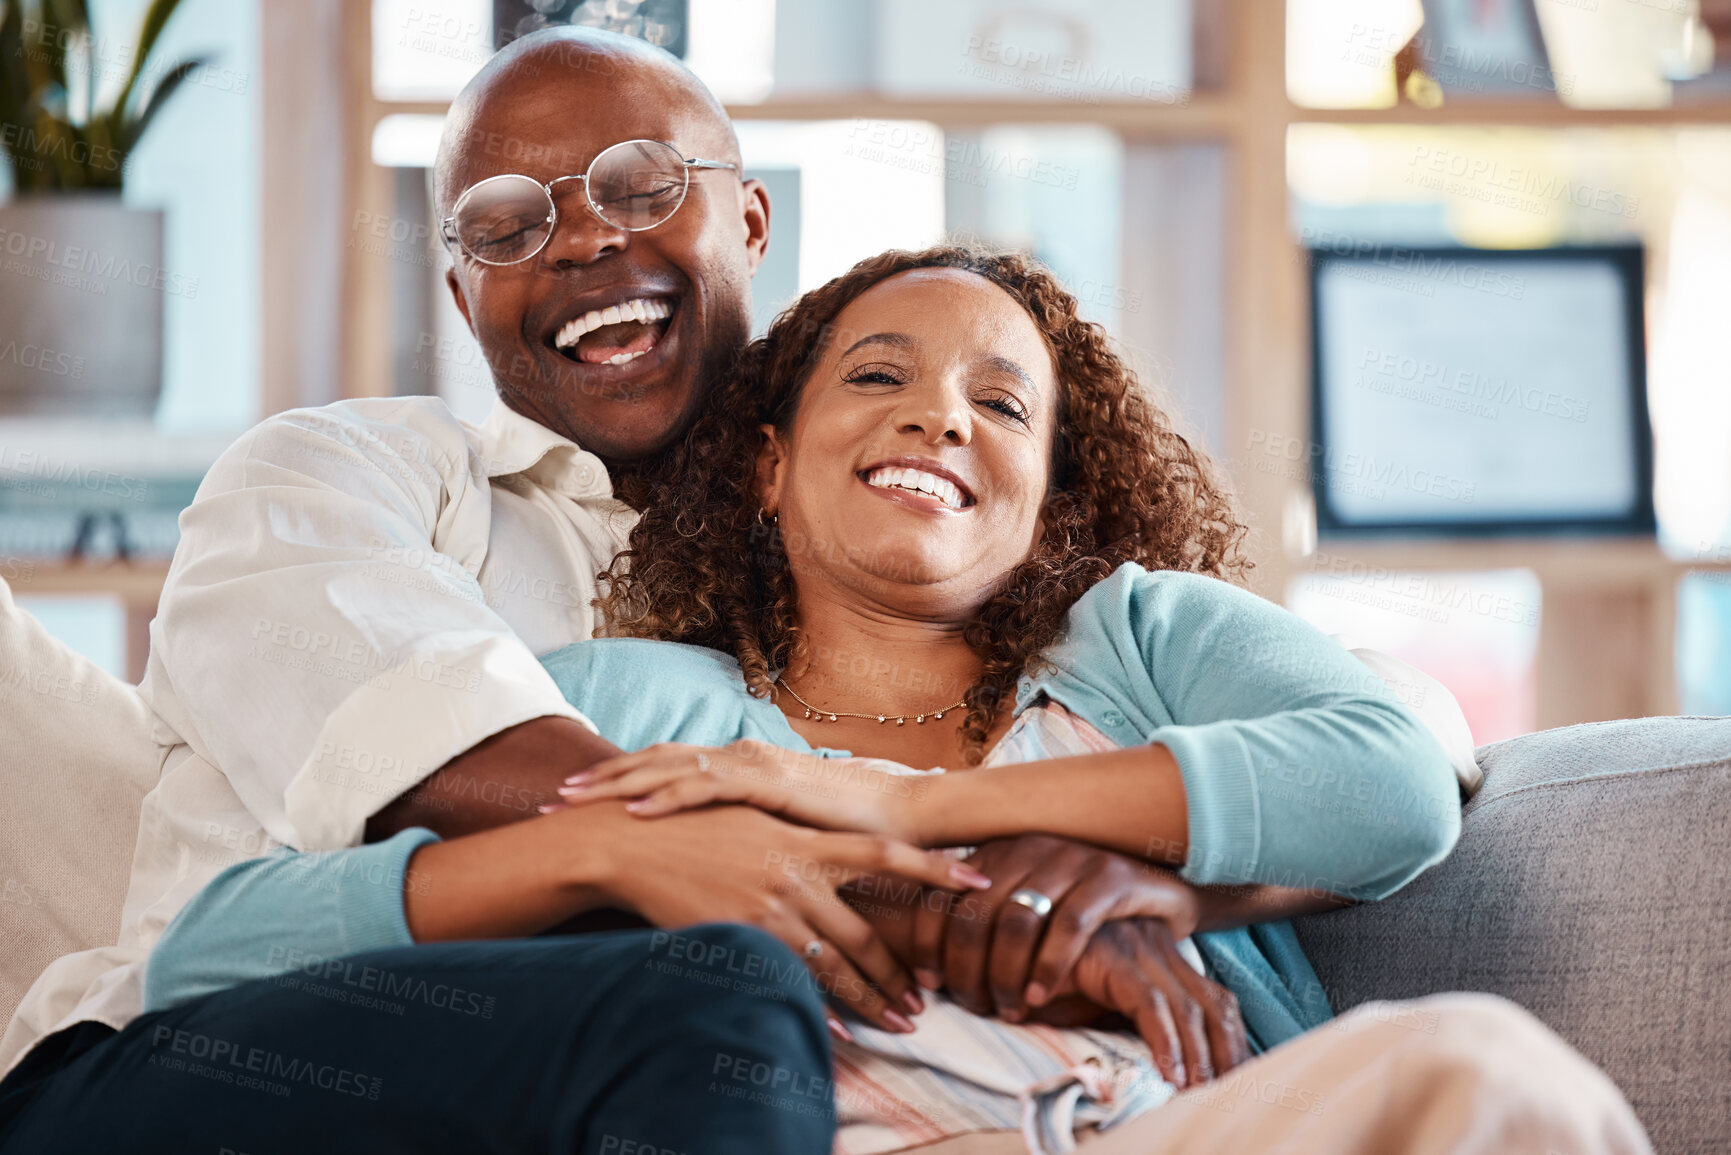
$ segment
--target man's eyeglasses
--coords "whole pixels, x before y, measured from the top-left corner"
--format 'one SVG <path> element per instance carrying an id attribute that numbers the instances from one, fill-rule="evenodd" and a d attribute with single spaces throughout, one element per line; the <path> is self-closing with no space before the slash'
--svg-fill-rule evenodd
<path id="1" fill-rule="evenodd" d="M 738 172 L 737 166 L 729 162 L 685 158 L 668 143 L 641 139 L 614 144 L 597 155 L 584 174 L 564 176 L 544 184 L 524 175 L 506 174 L 485 179 L 468 188 L 456 201 L 452 215 L 441 221 L 441 233 L 447 245 L 456 244 L 477 261 L 495 265 L 513 264 L 537 255 L 545 246 L 558 222 L 553 187 L 571 180 L 582 181 L 588 205 L 602 222 L 627 231 L 644 231 L 663 223 L 674 214 L 686 198 L 692 169 L 731 169 Z"/>

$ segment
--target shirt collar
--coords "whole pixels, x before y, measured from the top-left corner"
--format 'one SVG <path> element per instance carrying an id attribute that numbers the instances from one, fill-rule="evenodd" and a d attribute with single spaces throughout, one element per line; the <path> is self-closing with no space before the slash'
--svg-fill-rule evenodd
<path id="1" fill-rule="evenodd" d="M 482 464 L 489 479 L 520 474 L 546 488 L 572 498 L 612 497 L 611 481 L 604 464 L 596 455 L 511 408 L 502 400 L 497 400 L 477 431 Z"/>

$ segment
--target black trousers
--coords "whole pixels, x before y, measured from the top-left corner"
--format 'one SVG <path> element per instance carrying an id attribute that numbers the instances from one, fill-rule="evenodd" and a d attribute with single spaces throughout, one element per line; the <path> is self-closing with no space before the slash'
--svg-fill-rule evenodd
<path id="1" fill-rule="evenodd" d="M 639 931 L 513 941 L 422 945 L 322 962 L 145 1015 L 118 1032 L 86 1023 L 45 1040 L 0 1085 L 0 1151 L 7 1155 L 118 1152 L 230 1155 L 318 1155 L 322 1153 L 581 1153 L 585 1155 L 828 1154 L 834 1132 L 828 1039 L 820 998 L 796 956 L 772 937 L 748 927 L 716 924 L 681 932 Z"/>

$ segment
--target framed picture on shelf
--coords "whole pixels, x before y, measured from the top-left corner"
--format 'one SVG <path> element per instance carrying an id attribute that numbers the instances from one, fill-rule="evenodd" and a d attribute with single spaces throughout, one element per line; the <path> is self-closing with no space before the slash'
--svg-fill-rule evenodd
<path id="1" fill-rule="evenodd" d="M 1313 366 L 1312 440 L 1295 466 L 1308 470 L 1321 534 L 1415 533 L 1468 536 L 1545 533 L 1655 533 L 1651 435 L 1646 401 L 1642 250 L 1637 245 L 1498 250 L 1380 245 L 1311 253 Z"/>

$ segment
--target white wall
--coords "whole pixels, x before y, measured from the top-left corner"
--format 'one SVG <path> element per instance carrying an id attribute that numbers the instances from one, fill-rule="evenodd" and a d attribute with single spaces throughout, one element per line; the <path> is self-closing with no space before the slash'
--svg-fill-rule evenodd
<path id="1" fill-rule="evenodd" d="M 170 294 L 165 301 L 164 390 L 157 417 L 160 427 L 174 432 L 241 430 L 257 421 L 260 313 L 260 50 L 257 0 L 184 0 L 158 42 L 153 60 L 172 61 L 196 55 L 211 59 L 211 67 L 188 78 L 156 118 L 133 157 L 124 195 L 126 204 L 166 210 L 166 268 L 197 282 L 196 293 Z M 147 0 L 90 0 L 97 37 L 115 49 L 134 43 Z"/>

